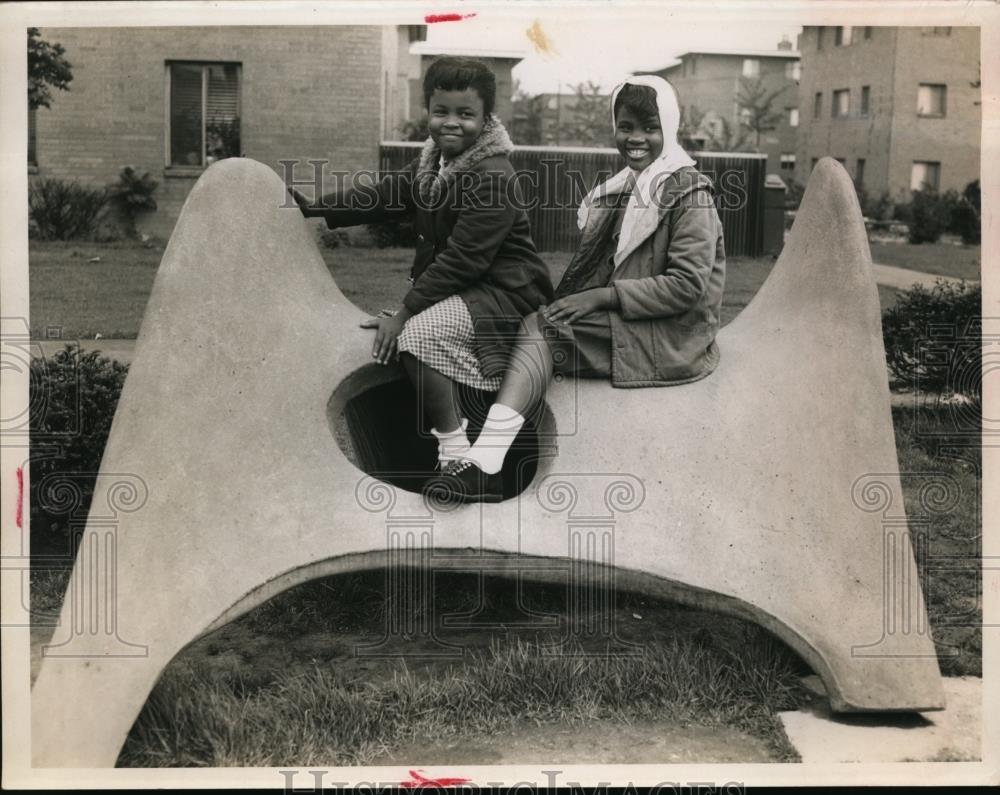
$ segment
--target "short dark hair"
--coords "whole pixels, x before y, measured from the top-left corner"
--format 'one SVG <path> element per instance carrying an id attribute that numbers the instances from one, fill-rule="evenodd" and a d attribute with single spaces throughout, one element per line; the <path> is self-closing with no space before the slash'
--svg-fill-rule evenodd
<path id="1" fill-rule="evenodd" d="M 445 56 L 437 59 L 430 65 L 423 80 L 424 107 L 429 107 L 430 99 L 435 89 L 447 91 L 473 89 L 478 93 L 483 102 L 485 116 L 489 115 L 494 109 L 496 93 L 496 79 L 494 74 L 484 62 L 472 58 L 455 56 Z"/>
<path id="2" fill-rule="evenodd" d="M 616 120 L 620 110 L 624 107 L 645 122 L 651 119 L 657 119 L 659 114 L 658 110 L 656 92 L 653 88 L 649 86 L 626 83 L 616 97 L 613 112 Z"/>

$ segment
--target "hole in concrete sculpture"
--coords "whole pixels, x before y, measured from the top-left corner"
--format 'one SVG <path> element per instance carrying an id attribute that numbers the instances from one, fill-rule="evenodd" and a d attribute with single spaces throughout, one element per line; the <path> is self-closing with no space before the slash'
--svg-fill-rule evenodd
<path id="1" fill-rule="evenodd" d="M 333 393 L 327 408 L 328 421 L 335 440 L 351 463 L 362 471 L 403 490 L 419 493 L 436 464 L 437 444 L 424 417 L 414 387 L 399 370 L 370 365 L 360 369 L 344 380 Z M 555 454 L 555 424 L 549 409 L 544 407 L 540 422 L 527 421 L 506 459 L 503 471 L 503 499 L 509 499 L 522 493 L 537 475 L 540 467 Z M 469 419 L 467 434 L 470 441 L 475 442 L 495 394 L 472 389 L 462 389 L 459 398 L 462 414 Z"/>

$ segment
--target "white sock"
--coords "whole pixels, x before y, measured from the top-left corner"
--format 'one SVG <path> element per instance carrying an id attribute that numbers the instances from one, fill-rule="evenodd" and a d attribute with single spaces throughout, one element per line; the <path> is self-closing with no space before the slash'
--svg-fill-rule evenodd
<path id="1" fill-rule="evenodd" d="M 472 448 L 462 457 L 474 461 L 481 470 L 489 474 L 494 474 L 501 471 L 506 454 L 513 443 L 525 421 L 524 417 L 512 408 L 495 402 L 491 407 L 481 433 Z"/>
<path id="2" fill-rule="evenodd" d="M 431 428 L 431 432 L 438 440 L 438 459 L 442 466 L 450 461 L 462 458 L 470 450 L 470 443 L 466 434 L 466 430 L 468 423 L 468 419 L 462 419 L 458 428 L 450 432 L 441 433 Z"/>

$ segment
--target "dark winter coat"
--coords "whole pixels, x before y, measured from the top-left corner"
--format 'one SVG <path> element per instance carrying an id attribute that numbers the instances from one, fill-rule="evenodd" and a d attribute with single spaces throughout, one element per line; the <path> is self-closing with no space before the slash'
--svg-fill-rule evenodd
<path id="1" fill-rule="evenodd" d="M 553 298 L 553 290 L 547 266 L 539 256 L 530 235 L 529 222 L 514 179 L 514 170 L 507 155 L 512 146 L 501 124 L 489 125 L 474 144 L 438 174 L 439 151 L 429 140 L 420 155 L 401 172 L 389 174 L 373 185 L 355 187 L 323 196 L 322 207 L 305 210 L 307 215 L 322 216 L 330 228 L 395 220 L 412 220 L 417 243 L 411 274 L 411 286 L 402 303 L 415 314 L 452 295 L 460 295 L 470 310 L 476 333 L 475 349 L 485 376 L 490 377 L 503 373 L 522 318 Z"/>

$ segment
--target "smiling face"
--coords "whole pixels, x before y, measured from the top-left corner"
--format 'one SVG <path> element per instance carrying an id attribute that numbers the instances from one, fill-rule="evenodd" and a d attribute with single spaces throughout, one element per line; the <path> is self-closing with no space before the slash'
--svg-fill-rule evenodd
<path id="1" fill-rule="evenodd" d="M 440 149 L 445 158 L 449 160 L 469 148 L 481 133 L 485 124 L 484 103 L 476 90 L 472 88 L 461 90 L 451 90 L 435 89 L 428 102 L 428 126 L 431 137 Z"/>
<path id="2" fill-rule="evenodd" d="M 640 119 L 629 107 L 622 106 L 616 115 L 615 140 L 617 149 L 625 159 L 629 167 L 637 171 L 643 170 L 659 157 L 663 150 L 664 138 L 658 117 Z"/>

